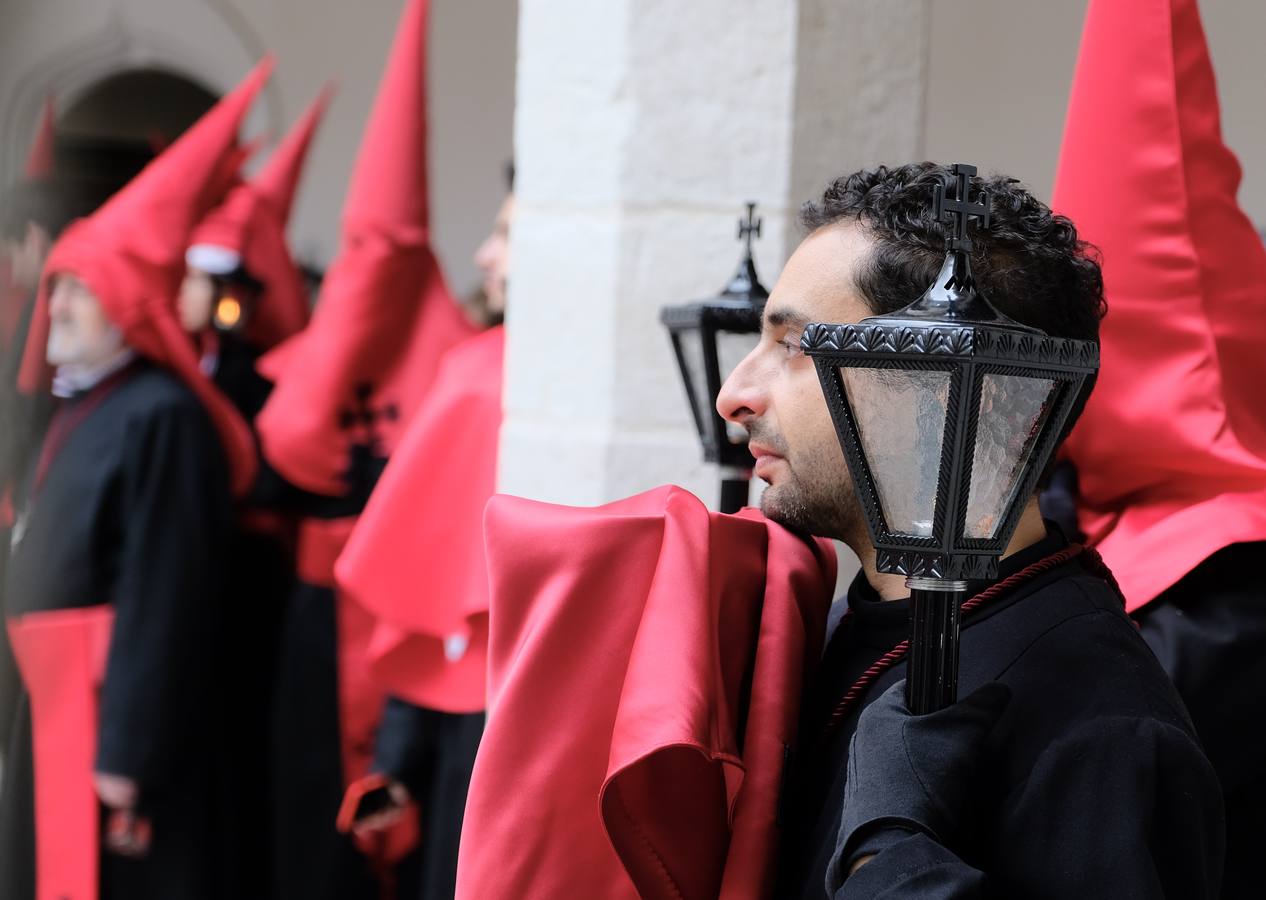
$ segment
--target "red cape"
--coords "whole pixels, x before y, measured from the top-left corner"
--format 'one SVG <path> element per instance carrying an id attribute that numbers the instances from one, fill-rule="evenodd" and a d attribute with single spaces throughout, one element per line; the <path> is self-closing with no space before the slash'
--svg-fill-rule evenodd
<path id="1" fill-rule="evenodd" d="M 1266 247 L 1236 202 L 1241 167 L 1221 139 L 1215 80 L 1195 0 L 1092 0 L 1088 11 L 1052 205 L 1072 219 L 1083 237 L 1101 248 L 1109 311 L 1101 330 L 1102 369 L 1083 416 L 1065 446 L 1081 480 L 1081 526 L 1115 574 L 1132 610 L 1150 601 L 1217 550 L 1232 543 L 1266 539 L 1266 406 L 1260 394 L 1266 371 Z"/>
<path id="2" fill-rule="evenodd" d="M 504 328 L 497 327 L 463 342 L 443 356 L 436 380 L 388 465 L 336 565 L 335 574 L 346 595 L 379 620 L 368 651 L 372 676 L 390 693 L 421 706 L 453 712 L 471 712 L 485 708 L 488 586 L 483 537 L 483 510 L 495 490 L 498 438 L 502 415 Z"/>
<path id="3" fill-rule="evenodd" d="M 806 542 L 750 510 L 733 517 L 709 512 L 698 499 L 678 488 L 666 487 L 596 509 L 576 509 L 499 496 L 488 503 L 486 534 L 492 597 L 488 723 L 470 785 L 459 862 L 457 898 L 503 897 L 509 884 L 518 898 L 755 898 L 770 896 L 774 874 L 777 804 L 786 748 L 794 743 L 803 677 L 819 653 L 836 571 L 834 551 L 827 541 Z"/>
<path id="4" fill-rule="evenodd" d="M 100 822 L 93 773 L 98 731 L 98 694 L 103 678 L 115 611 L 104 605 L 28 614 L 7 622 L 14 655 L 30 697 L 35 781 L 36 900 L 96 900 L 99 888 L 98 873 Z"/>

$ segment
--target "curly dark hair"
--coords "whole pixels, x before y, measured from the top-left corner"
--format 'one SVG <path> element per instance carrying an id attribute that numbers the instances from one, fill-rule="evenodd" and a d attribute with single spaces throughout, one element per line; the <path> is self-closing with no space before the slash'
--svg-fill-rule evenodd
<path id="1" fill-rule="evenodd" d="M 997 309 L 1012 318 L 1054 336 L 1097 341 L 1100 320 L 1107 310 L 1097 249 L 1079 238 L 1073 222 L 1055 214 L 1015 178 L 995 175 L 971 179 L 971 195 L 983 190 L 989 194 L 991 217 L 989 228 L 973 227 L 972 269 L 979 289 Z M 820 201 L 803 205 L 800 222 L 810 231 L 848 219 L 860 223 L 875 241 L 874 253 L 855 276 L 857 290 L 876 315 L 893 312 L 916 300 L 936 278 L 945 257 L 945 224 L 933 217 L 933 187 L 951 178 L 949 167 L 929 162 L 892 167 L 880 166 L 837 178 L 825 191 Z"/>

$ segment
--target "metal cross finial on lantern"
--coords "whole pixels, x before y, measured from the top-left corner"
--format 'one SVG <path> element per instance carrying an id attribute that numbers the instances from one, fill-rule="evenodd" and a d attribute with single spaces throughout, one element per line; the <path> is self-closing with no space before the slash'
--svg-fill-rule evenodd
<path id="1" fill-rule="evenodd" d="M 734 512 L 746 505 L 752 458 L 747 448 L 746 432 L 728 425 L 716 411 L 716 401 L 725 378 L 758 342 L 762 310 L 769 294 L 758 278 L 752 252 L 753 238 L 761 235 L 762 220 L 755 216 L 756 203 L 747 202 L 746 218 L 738 221 L 738 239 L 744 242 L 743 254 L 736 272 L 718 296 L 690 303 L 661 308 L 660 320 L 669 330 L 674 352 L 706 461 L 720 465 L 722 478 L 720 509 L 724 512 Z"/>
<path id="2" fill-rule="evenodd" d="M 968 196 L 976 168 L 957 164 L 931 198 L 935 215 L 951 219 L 945 260 L 935 282 L 906 308 L 851 324 L 808 324 L 801 347 L 813 358 L 875 549 L 878 571 L 906 576 L 912 599 L 911 649 L 906 702 L 915 713 L 930 712 L 952 702 L 956 695 L 959 608 L 971 582 L 991 581 L 1040 474 L 1052 456 L 1066 422 L 1098 367 L 1098 346 L 1094 342 L 1052 337 L 1000 314 L 977 290 L 970 265 L 972 223 L 988 224 L 988 195 Z"/>
<path id="3" fill-rule="evenodd" d="M 956 164 L 950 169 L 955 179 L 953 185 L 939 184 L 934 187 L 934 214 L 938 220 L 950 219 L 954 229 L 952 236 L 947 238 L 947 249 L 951 251 L 964 251 L 970 253 L 974 248 L 968 231 L 972 217 L 979 218 L 982 227 L 987 228 L 990 221 L 989 198 L 987 193 L 981 192 L 975 202 L 968 200 L 971 181 L 977 171 L 973 165 Z M 950 185 L 955 188 L 955 197 L 947 197 L 947 189 Z"/>
<path id="4" fill-rule="evenodd" d="M 740 219 L 738 223 L 738 238 L 745 241 L 745 253 L 749 258 L 752 254 L 752 237 L 761 237 L 761 231 L 763 220 L 755 218 L 754 214 L 756 203 L 749 200 L 746 204 L 747 212 L 746 220 Z"/>

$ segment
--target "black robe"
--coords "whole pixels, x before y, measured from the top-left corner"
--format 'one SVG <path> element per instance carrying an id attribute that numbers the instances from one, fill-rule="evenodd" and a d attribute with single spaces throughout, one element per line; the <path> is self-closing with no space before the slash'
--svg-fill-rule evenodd
<path id="1" fill-rule="evenodd" d="M 53 407 L 52 397 L 46 394 L 33 397 L 20 394 L 17 389 L 18 374 L 34 309 L 34 293 L 23 306 L 12 339 L 0 364 L 0 502 L 18 487 L 17 483 L 26 471 L 32 452 L 38 448 Z M 0 759 L 4 758 L 10 735 L 9 729 L 16 720 L 16 708 L 20 685 L 6 630 L 0 630 Z M 10 550 L 10 529 L 5 516 L 13 510 L 0 511 L 0 615 L 4 614 L 4 574 Z"/>
<path id="2" fill-rule="evenodd" d="M 1266 730 L 1259 724 L 1266 720 L 1266 591 L 1259 572 L 1266 559 L 1266 542 L 1234 544 L 1216 553 L 1136 614 L 1143 636 L 1177 686 L 1222 785 L 1227 815 L 1227 855 L 1222 897 L 1226 900 L 1256 900 L 1266 895 L 1266 881 L 1260 861 L 1266 842 Z"/>
<path id="3" fill-rule="evenodd" d="M 229 627 L 225 642 L 237 663 L 225 672 L 220 695 L 227 726 L 221 735 L 223 757 L 233 780 L 228 800 L 233 808 L 234 836 L 239 846 L 235 855 L 241 867 L 236 878 L 243 891 L 240 900 L 254 900 L 272 896 L 272 824 L 270 762 L 277 674 L 284 612 L 295 583 L 292 516 L 276 506 L 276 475 L 262 466 L 251 492 L 238 502 L 224 560 L 222 604 Z M 232 334 L 221 337 L 212 379 L 251 427 L 273 388 L 254 368 L 260 353 Z"/>
<path id="4" fill-rule="evenodd" d="M 368 860 L 335 825 L 345 788 L 340 725 L 336 594 L 330 587 L 308 582 L 298 576 L 285 612 L 278 667 L 271 768 L 276 898 L 280 900 L 380 900 L 380 883 Z M 272 501 L 307 519 L 338 519 L 359 515 L 386 462 L 361 448 L 349 470 L 349 491 L 344 497 L 330 498 L 309 494 L 289 485 L 272 472 Z M 409 883 L 416 865 L 416 858 L 397 875 Z"/>
<path id="5" fill-rule="evenodd" d="M 455 891 L 458 850 L 466 799 L 475 759 L 485 722 L 485 713 L 453 714 L 416 706 L 394 697 L 388 697 L 376 737 L 373 769 L 405 784 L 417 802 L 421 837 L 417 891 L 398 900 L 451 900 Z"/>
<path id="6" fill-rule="evenodd" d="M 112 604 L 115 622 L 101 695 L 96 769 L 135 778 L 141 789 L 140 809 L 153 823 L 153 845 L 147 858 L 140 861 L 102 854 L 102 897 L 128 900 L 226 898 L 240 895 L 226 879 L 226 811 L 220 801 L 225 787 L 212 740 L 220 724 L 213 715 L 214 674 L 233 664 L 222 656 L 219 573 L 230 517 L 227 464 L 216 432 L 198 399 L 172 375 L 140 362 L 122 374 L 116 387 L 78 424 L 55 455 L 37 494 L 23 506 L 22 537 L 14 547 L 6 577 L 10 615 Z M 0 798 L 0 897 L 21 900 L 33 896 L 33 825 L 29 710 L 23 701 Z M 66 400 L 66 411 L 84 399 Z"/>
<path id="7" fill-rule="evenodd" d="M 1216 897 L 1222 866 L 1224 820 L 1218 785 L 1176 692 L 1109 585 L 1072 560 L 1037 577 L 964 620 L 961 648 L 960 697 L 995 679 L 1010 687 L 1012 699 L 986 747 L 972 826 L 945 848 L 923 835 L 887 833 L 877 855 L 838 891 L 835 900 L 872 897 L 929 898 L 1211 898 Z M 860 574 L 848 593 L 852 614 L 837 627 L 826 648 L 804 716 L 784 810 L 778 898 L 823 898 L 825 872 L 837 840 L 850 739 L 862 707 L 907 673 L 903 662 L 878 677 L 830 740 L 820 740 L 827 715 L 863 671 L 908 635 L 908 601 L 882 602 Z M 1049 537 L 1002 562 L 1001 578 L 1060 550 L 1066 543 L 1052 523 Z"/>

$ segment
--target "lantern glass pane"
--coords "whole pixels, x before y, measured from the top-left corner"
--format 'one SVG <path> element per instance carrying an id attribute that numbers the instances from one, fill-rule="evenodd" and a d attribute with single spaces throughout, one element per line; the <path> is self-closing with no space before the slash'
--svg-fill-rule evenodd
<path id="1" fill-rule="evenodd" d="M 944 370 L 906 370 L 886 368 L 842 367 L 840 371 L 885 520 L 888 532 L 932 538 L 951 372 Z"/>
<path id="2" fill-rule="evenodd" d="M 995 537 L 1012 503 L 1034 448 L 1050 413 L 1056 384 L 1050 379 L 988 373 L 983 378 L 964 533 L 967 538 L 990 539 Z"/>
<path id="3" fill-rule="evenodd" d="M 706 437 L 705 432 L 707 425 L 711 420 L 711 405 L 706 373 L 707 370 L 702 347 L 703 333 L 700 329 L 689 328 L 674 332 L 673 339 L 678 351 L 679 364 L 683 367 L 683 377 L 686 383 L 695 423 L 701 436 Z"/>
<path id="4" fill-rule="evenodd" d="M 719 383 L 723 384 L 738 365 L 759 343 L 760 333 L 736 333 L 735 332 L 717 332 L 717 355 L 719 367 Z M 745 445 L 748 440 L 747 430 L 741 426 L 727 420 L 726 425 L 727 438 L 732 445 Z M 716 398 L 710 398 L 711 403 L 714 407 Z"/>

